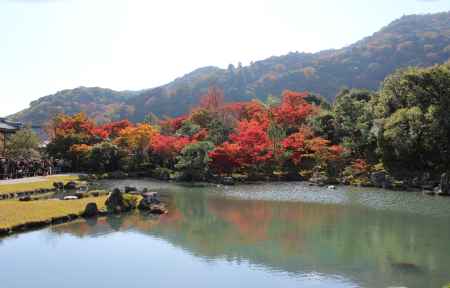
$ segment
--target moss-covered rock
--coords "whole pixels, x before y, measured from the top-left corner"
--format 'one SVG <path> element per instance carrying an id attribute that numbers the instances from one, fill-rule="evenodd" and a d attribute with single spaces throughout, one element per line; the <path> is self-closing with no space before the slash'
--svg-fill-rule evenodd
<path id="1" fill-rule="evenodd" d="M 112 192 L 108 198 L 105 203 L 106 206 L 108 211 L 114 213 L 119 213 L 131 211 L 131 210 L 136 208 L 138 199 L 136 196 L 128 194 L 123 194 L 120 190 L 120 189 L 115 188 Z"/>

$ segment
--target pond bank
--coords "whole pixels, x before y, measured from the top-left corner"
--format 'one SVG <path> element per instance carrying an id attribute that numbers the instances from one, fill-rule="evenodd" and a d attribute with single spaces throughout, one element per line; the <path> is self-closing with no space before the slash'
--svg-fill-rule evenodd
<path id="1" fill-rule="evenodd" d="M 6 200 L 0 202 L 0 236 L 4 236 L 36 229 L 48 226 L 72 221 L 81 217 L 87 204 L 94 202 L 100 210 L 105 209 L 104 203 L 108 197 L 102 196 L 100 197 L 93 197 L 70 201 L 50 200 L 42 200 L 26 202 L 22 202 L 17 200 Z"/>
<path id="2" fill-rule="evenodd" d="M 119 189 L 115 189 L 108 196 L 97 194 L 81 198 L 74 198 L 70 200 L 49 199 L 32 201 L 6 200 L 0 202 L 0 237 L 42 228 L 49 226 L 70 222 L 82 218 L 89 218 L 123 213 L 138 209 L 146 213 L 159 215 L 167 213 L 167 209 L 165 204 L 160 202 L 156 193 L 150 192 L 146 192 L 138 193 L 136 190 L 134 194 L 126 193 L 122 193 Z"/>

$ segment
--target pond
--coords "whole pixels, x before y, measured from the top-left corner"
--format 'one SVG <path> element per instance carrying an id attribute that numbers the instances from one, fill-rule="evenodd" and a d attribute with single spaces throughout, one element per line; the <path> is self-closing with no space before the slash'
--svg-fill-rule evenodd
<path id="1" fill-rule="evenodd" d="M 408 287 L 441 287 L 450 281 L 450 199 L 425 196 L 420 193 L 393 192 L 374 189 L 339 187 L 335 190 L 308 186 L 301 183 L 280 183 L 224 187 L 206 186 L 190 187 L 147 180 L 103 181 L 102 186 L 117 187 L 129 186 L 146 187 L 158 191 L 169 200 L 170 213 L 159 218 L 137 213 L 86 221 L 80 221 L 0 239 L 0 286 L 5 288 L 26 287 L 225 287 Z"/>

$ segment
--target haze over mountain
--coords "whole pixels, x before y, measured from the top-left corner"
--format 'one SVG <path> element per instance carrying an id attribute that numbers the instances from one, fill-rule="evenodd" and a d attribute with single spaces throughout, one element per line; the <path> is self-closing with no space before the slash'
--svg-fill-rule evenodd
<path id="1" fill-rule="evenodd" d="M 56 114 L 61 112 L 71 114 L 83 111 L 100 121 L 125 118 L 135 121 L 142 121 L 147 114 L 153 113 L 159 116 L 175 116 L 185 113 L 197 104 L 200 98 L 210 86 L 217 86 L 223 89 L 226 101 L 243 101 L 256 98 L 264 100 L 270 95 L 278 96 L 285 89 L 314 92 L 332 101 L 342 87 L 376 89 L 385 77 L 399 68 L 410 66 L 428 66 L 447 61 L 450 57 L 450 12 L 434 14 L 405 16 L 393 22 L 373 35 L 345 48 L 314 53 L 300 53 L 296 52 L 255 62 L 247 66 L 230 66 L 226 69 L 215 67 L 202 67 L 165 85 L 147 90 L 118 92 L 109 89 L 80 87 L 75 89 L 61 91 L 32 102 L 29 108 L 10 116 L 15 120 L 40 125 Z"/>

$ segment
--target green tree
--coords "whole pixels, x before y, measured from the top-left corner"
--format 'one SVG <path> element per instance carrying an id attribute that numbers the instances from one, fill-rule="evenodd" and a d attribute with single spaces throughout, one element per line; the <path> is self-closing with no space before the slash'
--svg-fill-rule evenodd
<path id="1" fill-rule="evenodd" d="M 200 126 L 196 124 L 189 120 L 185 120 L 187 121 L 184 121 L 181 127 L 181 128 L 176 131 L 176 134 L 180 135 L 185 136 L 191 137 L 198 132 L 201 128 Z"/>
<path id="2" fill-rule="evenodd" d="M 220 144 L 228 140 L 230 134 L 233 130 L 233 129 L 230 124 L 230 123 L 225 124 L 224 121 L 222 121 L 218 119 L 214 119 L 209 123 L 208 128 L 208 140 L 215 144 L 216 145 Z"/>
<path id="3" fill-rule="evenodd" d="M 369 104 L 370 99 L 375 96 L 373 93 L 367 90 L 352 90 L 344 89 L 337 97 L 334 105 L 332 111 L 334 115 L 334 124 L 336 131 L 336 135 L 339 140 L 345 147 L 350 149 L 354 157 L 368 159 L 374 163 L 377 159 L 375 152 L 377 143 L 377 132 L 374 126 L 374 119 L 372 110 Z"/>
<path id="4" fill-rule="evenodd" d="M 383 83 L 379 97 L 375 99 L 372 104 L 375 108 L 376 117 L 382 120 L 383 126 L 383 132 L 380 139 L 380 145 L 383 155 L 383 161 L 386 167 L 396 168 L 401 167 L 407 170 L 412 169 L 416 170 L 441 172 L 450 169 L 450 63 L 426 68 L 410 68 L 398 71 L 387 78 Z"/>
<path id="5" fill-rule="evenodd" d="M 121 158 L 120 155 L 121 155 L 119 147 L 110 142 L 106 141 L 100 143 L 93 146 L 89 154 L 89 158 L 90 168 L 96 171 L 106 171 L 104 172 L 114 171 L 119 169 L 119 162 Z"/>
<path id="6" fill-rule="evenodd" d="M 17 132 L 11 136 L 7 142 L 6 149 L 6 153 L 8 158 L 13 159 L 39 159 L 40 157 L 39 146 L 41 141 L 36 133 L 32 129 L 27 127 Z"/>
<path id="7" fill-rule="evenodd" d="M 338 144 L 340 140 L 337 137 L 336 125 L 336 121 L 333 113 L 326 110 L 322 110 L 321 112 L 313 116 L 309 119 L 308 123 L 311 127 L 315 135 L 316 135 L 329 140 L 334 144 Z"/>
<path id="8" fill-rule="evenodd" d="M 209 168 L 208 164 L 210 160 L 208 153 L 214 149 L 214 144 L 208 141 L 199 142 L 187 145 L 181 152 L 181 153 L 177 158 L 177 163 L 174 167 L 181 172 L 181 178 L 188 181 L 205 180 L 209 173 Z"/>

